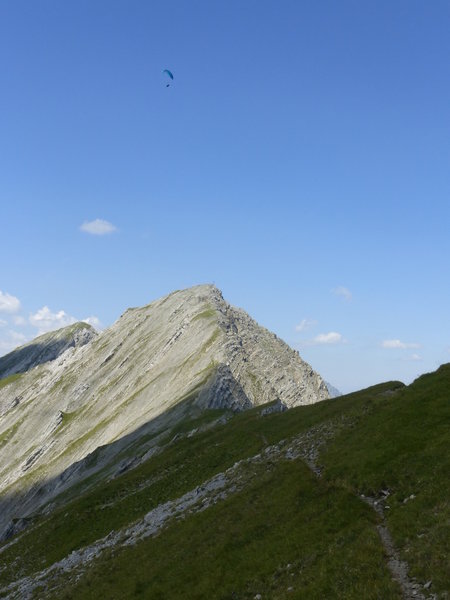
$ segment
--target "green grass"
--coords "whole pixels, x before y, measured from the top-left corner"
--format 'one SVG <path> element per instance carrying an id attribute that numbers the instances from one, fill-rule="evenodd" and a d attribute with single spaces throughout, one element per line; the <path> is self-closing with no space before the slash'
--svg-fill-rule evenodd
<path id="1" fill-rule="evenodd" d="M 22 423 L 23 423 L 23 417 L 22 419 L 18 421 L 12 426 L 0 434 L 0 448 L 10 441 L 14 436 Z"/>
<path id="2" fill-rule="evenodd" d="M 212 308 L 204 310 L 200 313 L 197 314 L 192 320 L 192 322 L 203 319 L 210 319 L 216 317 L 217 317 L 217 312 Z"/>
<path id="3" fill-rule="evenodd" d="M 398 382 L 390 382 L 333 400 L 261 417 L 257 408 L 235 416 L 225 425 L 220 425 L 189 438 L 182 437 L 142 465 L 73 499 L 37 524 L 1 555 L 4 568 L 0 573 L 0 585 L 48 566 L 73 551 L 133 522 L 160 503 L 174 499 L 243 458 L 254 455 L 269 445 L 323 423 L 332 424 L 335 434 L 318 459 L 324 468 L 322 481 L 313 477 L 301 461 L 276 463 L 260 471 L 247 488 L 212 508 L 169 525 L 159 536 L 99 559 L 76 584 L 63 578 L 55 597 L 74 598 L 230 598 L 253 598 L 258 592 L 265 598 L 399 598 L 398 588 L 392 583 L 376 528 L 376 514 L 357 497 L 362 493 L 374 495 L 381 489 L 392 489 L 387 519 L 398 548 L 419 581 L 433 580 L 433 593 L 450 589 L 446 557 L 450 556 L 448 454 L 449 431 L 450 365 L 445 365 L 435 373 L 423 377 L 407 388 Z M 168 440 L 215 418 L 215 411 L 208 411 L 196 419 L 179 422 L 167 435 Z M 416 499 L 402 502 L 413 493 Z"/>
<path id="4" fill-rule="evenodd" d="M 420 377 L 411 386 L 400 390 L 360 418 L 353 428 L 341 433 L 328 447 L 322 458 L 325 464 L 327 478 L 348 488 L 356 494 L 376 495 L 382 488 L 391 490 L 388 504 L 390 508 L 387 512 L 388 525 L 396 543 L 411 567 L 411 574 L 422 581 L 433 578 L 433 589 L 449 590 L 450 519 L 450 365 L 444 365 L 435 373 Z M 416 497 L 412 501 L 403 502 L 412 494 Z"/>
<path id="5" fill-rule="evenodd" d="M 2 555 L 7 567 L 0 575 L 0 582 L 7 582 L 12 576 L 12 565 L 16 559 L 22 573 L 28 574 L 61 559 L 73 550 L 81 547 L 141 517 L 158 504 L 181 495 L 215 474 L 231 466 L 238 460 L 258 453 L 268 444 L 275 443 L 324 420 L 341 415 L 342 410 L 332 400 L 313 406 L 303 407 L 277 415 L 259 417 L 259 409 L 254 409 L 238 415 L 228 424 L 178 442 L 167 447 L 165 451 L 141 466 L 85 494 L 53 513 L 51 517 L 24 534 L 19 541 Z M 354 409 L 361 410 L 356 400 L 344 409 L 349 413 Z M 155 479 L 151 486 L 141 489 L 142 484 Z"/>
<path id="6" fill-rule="evenodd" d="M 68 425 L 75 420 L 77 416 L 81 413 L 80 409 L 70 412 L 62 412 L 62 426 L 66 426 Z"/>
<path id="7" fill-rule="evenodd" d="M 11 383 L 12 383 L 22 377 L 23 373 L 16 373 L 7 377 L 0 379 L 0 389 Z"/>
<path id="8" fill-rule="evenodd" d="M 222 331 L 218 328 L 216 328 L 208 339 L 205 343 L 201 350 L 201 352 L 207 352 L 207 351 L 212 344 L 218 339 L 221 334 L 222 336 Z"/>
<path id="9" fill-rule="evenodd" d="M 137 546 L 106 555 L 75 585 L 65 585 L 65 592 L 58 591 L 53 597 L 67 600 L 105 598 L 117 599 L 138 598 L 165 599 L 169 598 L 198 599 L 252 599 L 259 593 L 265 598 L 291 598 L 400 599 L 397 587 L 392 583 L 374 527 L 374 517 L 370 509 L 341 489 L 332 488 L 314 478 L 303 464 L 284 461 L 269 471 L 260 465 L 257 476 L 248 488 L 207 511 L 195 515 L 180 523 L 172 524 L 158 537 L 144 541 Z M 287 588 L 294 588 L 290 595 Z"/>
<path id="10" fill-rule="evenodd" d="M 195 429 L 199 428 L 212 422 L 216 420 L 229 412 L 226 410 L 217 410 L 207 409 L 201 411 L 198 417 L 183 420 L 176 424 L 171 430 L 169 435 L 172 436 L 173 435 L 187 433 Z"/>

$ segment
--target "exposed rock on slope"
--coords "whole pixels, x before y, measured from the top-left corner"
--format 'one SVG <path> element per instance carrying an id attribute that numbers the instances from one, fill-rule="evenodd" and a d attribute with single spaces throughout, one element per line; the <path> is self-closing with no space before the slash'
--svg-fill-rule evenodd
<path id="1" fill-rule="evenodd" d="M 0 379 L 18 373 L 22 373 L 27 371 L 40 364 L 54 360 L 69 348 L 83 346 L 94 338 L 98 334 L 90 324 L 79 322 L 67 327 L 41 335 L 30 342 L 16 349 L 4 356 L 0 358 Z"/>
<path id="2" fill-rule="evenodd" d="M 240 410 L 275 400 L 287 407 L 316 402 L 330 397 L 325 383 L 298 354 L 273 334 L 261 327 L 243 311 L 229 306 L 215 286 L 205 285 L 173 293 L 145 307 L 127 310 L 116 323 L 83 346 L 72 347 L 54 360 L 8 380 L 0 380 L 0 533 L 10 526 L 11 518 L 23 517 L 41 507 L 62 491 L 96 473 L 104 477 L 112 476 L 126 458 L 131 465 L 144 459 L 157 447 L 159 433 L 184 416 L 205 408 L 222 408 Z"/>

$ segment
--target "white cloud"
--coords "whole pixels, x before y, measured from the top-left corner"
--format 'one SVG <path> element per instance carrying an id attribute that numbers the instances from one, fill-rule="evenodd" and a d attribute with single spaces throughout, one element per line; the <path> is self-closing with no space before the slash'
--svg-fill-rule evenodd
<path id="1" fill-rule="evenodd" d="M 51 311 L 48 306 L 44 306 L 35 313 L 30 315 L 29 320 L 30 324 L 37 328 L 39 335 L 51 331 L 62 328 L 77 322 L 82 321 L 90 324 L 95 328 L 100 329 L 102 326 L 98 317 L 92 316 L 82 319 L 78 319 L 75 317 L 68 314 L 63 310 L 56 312 Z"/>
<path id="2" fill-rule="evenodd" d="M 0 338 L 0 357 L 8 353 L 17 347 L 24 344 L 27 340 L 26 336 L 20 333 L 10 330 L 5 335 Z"/>
<path id="3" fill-rule="evenodd" d="M 20 303 L 19 299 L 7 293 L 0 292 L 0 312 L 13 313 L 17 313 L 20 308 Z"/>
<path id="4" fill-rule="evenodd" d="M 92 316 L 82 319 L 82 321 L 89 324 L 96 329 L 102 329 L 102 324 L 99 318 L 95 316 Z"/>
<path id="5" fill-rule="evenodd" d="M 0 319 L 0 327 L 2 327 L 6 325 L 7 325 L 7 321 L 6 321 L 2 319 Z"/>
<path id="6" fill-rule="evenodd" d="M 415 361 L 421 361 L 422 359 L 422 357 L 416 353 L 415 353 L 410 356 L 410 360 Z"/>
<path id="7" fill-rule="evenodd" d="M 310 319 L 304 318 L 299 324 L 295 326 L 295 330 L 299 332 L 304 331 L 312 327 L 317 324 L 317 321 Z"/>
<path id="8" fill-rule="evenodd" d="M 420 344 L 416 343 L 407 343 L 403 342 L 398 339 L 392 339 L 388 340 L 384 340 L 381 344 L 383 348 L 398 349 L 407 349 L 420 348 Z"/>
<path id="9" fill-rule="evenodd" d="M 33 326 L 38 328 L 39 334 L 54 330 L 74 323 L 78 320 L 73 317 L 68 315 L 64 310 L 54 313 L 46 306 L 44 306 L 35 313 L 30 315 L 29 321 Z"/>
<path id="10" fill-rule="evenodd" d="M 17 315 L 13 317 L 13 321 L 15 325 L 19 326 L 24 325 L 26 324 L 26 320 L 23 316 L 19 315 Z"/>
<path id="11" fill-rule="evenodd" d="M 331 291 L 334 295 L 342 297 L 344 300 L 349 301 L 352 299 L 352 295 L 351 291 L 347 288 L 343 286 L 338 286 Z"/>
<path id="12" fill-rule="evenodd" d="M 80 230 L 94 235 L 103 235 L 111 233 L 117 231 L 117 227 L 108 221 L 101 219 L 96 219 L 92 221 L 86 221 L 80 226 Z"/>
<path id="13" fill-rule="evenodd" d="M 316 336 L 311 342 L 313 344 L 335 344 L 344 342 L 343 336 L 339 333 L 335 332 L 330 332 L 328 333 L 323 333 Z"/>

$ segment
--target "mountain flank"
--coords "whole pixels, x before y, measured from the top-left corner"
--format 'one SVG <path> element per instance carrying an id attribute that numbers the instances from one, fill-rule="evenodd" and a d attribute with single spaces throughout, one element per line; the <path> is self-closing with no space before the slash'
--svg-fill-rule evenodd
<path id="1" fill-rule="evenodd" d="M 421 377 L 408 387 L 399 382 L 387 382 L 356 393 L 279 412 L 266 411 L 269 404 L 234 413 L 221 409 L 205 410 L 193 418 L 188 415 L 172 425 L 158 441 L 158 450 L 133 467 L 106 479 L 94 475 L 90 488 L 72 488 L 54 500 L 57 504 L 49 515 L 44 511 L 29 516 L 29 527 L 0 546 L 0 596 L 11 600 L 37 597 L 41 599 L 164 598 L 252 600 L 317 598 L 358 600 L 447 599 L 450 591 L 448 564 L 450 508 L 448 435 L 450 379 L 450 365 L 444 365 L 437 371 Z"/>
<path id="2" fill-rule="evenodd" d="M 144 307 L 127 310 L 113 326 L 97 335 L 85 323 L 71 326 L 19 349 L 7 356 L 4 361 L 6 378 L 0 380 L 0 534 L 9 537 L 26 524 L 28 516 L 45 509 L 49 514 L 53 509 L 52 499 L 75 486 L 91 485 L 92 481 L 117 475 L 145 460 L 158 449 L 161 436 L 182 419 L 198 417 L 206 410 L 217 409 L 234 412 L 273 402 L 276 411 L 329 398 L 327 387 L 322 379 L 298 354 L 271 332 L 261 327 L 243 311 L 229 305 L 215 286 L 203 285 L 173 293 Z"/>
<path id="3" fill-rule="evenodd" d="M 0 518 L 3 533 L 0 542 L 0 599 L 85 600 L 100 598 L 250 600 L 260 599 L 441 600 L 449 599 L 450 482 L 449 478 L 450 364 L 407 385 L 393 381 L 330 400 L 323 380 L 287 345 L 240 310 L 230 306 L 214 286 L 199 286 L 169 295 L 145 307 L 128 310 L 110 329 L 92 337 L 86 344 L 69 347 L 56 358 L 0 379 Z"/>

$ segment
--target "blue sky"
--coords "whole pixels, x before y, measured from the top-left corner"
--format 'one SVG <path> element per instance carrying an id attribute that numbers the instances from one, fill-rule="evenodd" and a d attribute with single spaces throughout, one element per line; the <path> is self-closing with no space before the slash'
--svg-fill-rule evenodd
<path id="1" fill-rule="evenodd" d="M 0 200 L 2 225 L 0 240 L 0 354 L 51 327 L 87 317 L 106 328 L 129 306 L 143 305 L 172 290 L 213 281 L 231 303 L 240 306 L 289 343 L 331 383 L 346 392 L 392 378 L 408 381 L 450 359 L 449 299 L 450 210 L 450 4 L 446 1 L 270 1 L 194 1 L 4 0 L 0 4 Z M 168 89 L 162 71 L 169 67 L 175 80 Z"/>

